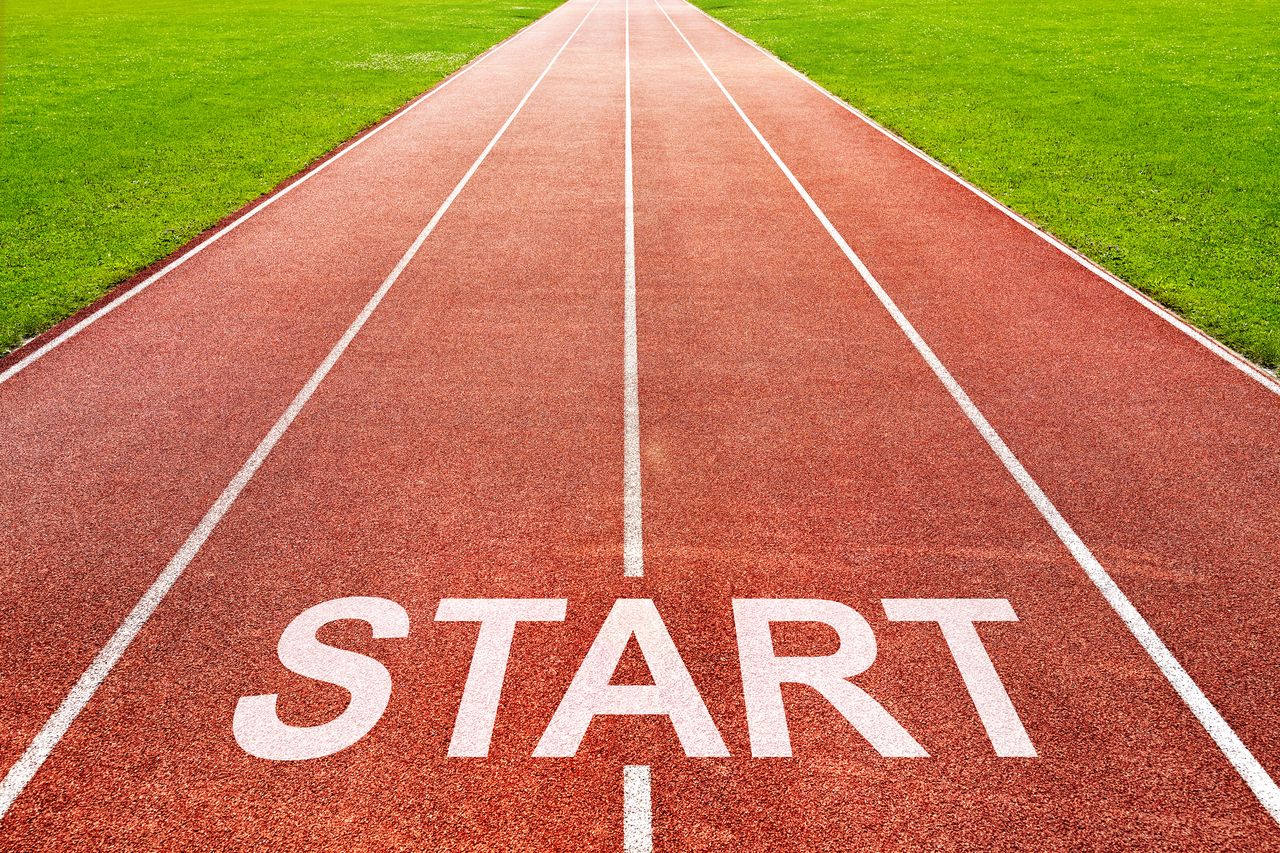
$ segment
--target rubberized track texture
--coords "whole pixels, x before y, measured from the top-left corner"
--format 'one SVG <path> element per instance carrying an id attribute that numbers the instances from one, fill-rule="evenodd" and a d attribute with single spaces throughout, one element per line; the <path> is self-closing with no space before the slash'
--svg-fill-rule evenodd
<path id="1" fill-rule="evenodd" d="M 1280 544 L 1280 388 L 1273 377 L 1190 330 L 682 0 L 571 0 L 148 277 L 0 363 L 0 760 L 0 848 L 454 850 L 1279 849 L 1280 597 L 1272 577 Z"/>

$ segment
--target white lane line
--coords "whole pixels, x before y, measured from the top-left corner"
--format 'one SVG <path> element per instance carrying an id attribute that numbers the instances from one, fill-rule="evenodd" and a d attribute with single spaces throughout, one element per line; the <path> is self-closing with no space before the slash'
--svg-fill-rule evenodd
<path id="1" fill-rule="evenodd" d="M 624 526 L 623 559 L 625 577 L 642 577 L 644 573 L 643 559 L 637 341 L 632 134 L 630 29 L 629 0 L 624 1 L 625 76 L 624 215 L 625 248 L 624 365 Z M 623 853 L 653 853 L 650 767 L 645 765 L 624 766 L 623 783 Z"/>
<path id="2" fill-rule="evenodd" d="M 650 767 L 646 765 L 628 765 L 624 767 L 623 786 L 623 829 L 624 853 L 652 853 L 653 847 L 651 783 Z"/>
<path id="3" fill-rule="evenodd" d="M 636 313 L 636 292 L 632 139 L 631 73 L 630 51 L 629 0 L 624 3 L 625 23 L 625 165 L 624 192 L 625 219 L 624 391 L 624 510 L 623 561 L 625 577 L 642 577 L 644 573 L 642 525 L 642 505 Z"/>
<path id="4" fill-rule="evenodd" d="M 955 379 L 752 122 L 658 0 L 656 4 L 743 121 L 899 327 L 1092 582 L 1154 662 L 1274 820 L 1280 823 L 1280 789 L 1088 548 Z"/>
<path id="5" fill-rule="evenodd" d="M 1174 327 L 1274 393 L 1280 394 L 1280 378 L 1190 324 L 1167 308 L 1099 265 L 953 171 L 942 163 L 883 126 L 765 48 L 694 5 L 694 8 L 706 18 L 732 35 L 748 44 L 866 124 L 895 143 L 987 202 L 1004 215 L 1028 230 Z"/>
<path id="6" fill-rule="evenodd" d="M 182 574 L 323 381 L 495 146 L 599 3 L 595 2 L 562 44 L 495 135 L 491 139 L 381 285 L 223 491 L 167 565 L 103 647 L 0 784 L 0 820 L 4 816 L 85 707 Z"/>
<path id="7" fill-rule="evenodd" d="M 4 383 L 99 320 L 111 313 L 236 229 L 253 218 L 263 210 L 303 185 L 411 111 L 424 101 L 438 93 L 524 33 L 532 26 L 546 20 L 548 16 L 544 15 L 482 53 L 427 92 L 413 100 L 399 111 L 358 138 L 310 171 L 278 191 L 272 194 L 180 256 L 19 360 L 0 373 L 0 386 Z"/>

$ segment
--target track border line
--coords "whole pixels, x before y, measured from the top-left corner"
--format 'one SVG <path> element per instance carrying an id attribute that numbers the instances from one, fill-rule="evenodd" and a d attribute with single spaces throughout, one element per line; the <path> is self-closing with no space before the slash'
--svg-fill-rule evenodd
<path id="1" fill-rule="evenodd" d="M 286 408 L 171 559 L 127 615 L 0 783 L 0 817 L 1 821 L 89 702 L 228 512 L 247 485 L 414 257 L 569 45 L 602 0 L 596 0 L 548 62 L 521 100 L 440 206 L 381 285 Z"/>
<path id="2" fill-rule="evenodd" d="M 209 235 L 166 263 L 158 270 L 118 294 L 108 297 L 108 301 L 28 353 L 0 372 L 0 386 L 142 292 L 253 218 L 259 213 L 314 177 L 431 97 L 442 90 L 551 15 L 569 4 L 564 0 L 560 4 L 484 51 L 434 85 L 367 129 L 321 156 L 320 162 L 311 168 L 306 167 L 269 192 L 265 198 L 255 202 L 225 225 L 216 228 Z M 13 348 L 17 352 L 40 338 L 39 334 Z M 7 357 L 0 354 L 0 364 Z"/>
<path id="3" fill-rule="evenodd" d="M 693 9 L 730 34 L 754 48 L 870 127 L 985 201 L 1001 213 L 1040 238 L 1213 353 L 1275 394 L 1280 395 L 1280 377 L 1197 328 L 1165 306 L 1114 274 L 966 179 L 941 162 L 892 131 L 888 129 L 755 41 L 747 37 L 692 3 L 688 3 Z"/>
<path id="4" fill-rule="evenodd" d="M 960 385 L 728 91 L 659 0 L 653 1 L 776 165 L 780 169 L 881 304 L 1026 495 L 1077 563 L 1148 655 L 1274 821 L 1280 824 L 1280 788 L 1266 771 L 1086 545 Z"/>

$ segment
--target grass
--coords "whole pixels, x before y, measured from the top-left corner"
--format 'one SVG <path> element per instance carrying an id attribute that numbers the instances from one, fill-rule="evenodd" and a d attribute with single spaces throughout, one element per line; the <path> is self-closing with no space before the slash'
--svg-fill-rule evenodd
<path id="1" fill-rule="evenodd" d="M 556 5 L 552 0 L 3 0 L 2 84 L 0 110 L 0 353 L 55 323 L 149 263 L 162 258 L 211 225 L 424 90 L 480 52 Z"/>
<path id="2" fill-rule="evenodd" d="M 1214 336 L 1267 367 L 1280 367 L 1280 5 L 1271 0 L 1067 0 L 1055 3 L 1016 3 L 994 0 L 696 0 L 699 5 Z"/>

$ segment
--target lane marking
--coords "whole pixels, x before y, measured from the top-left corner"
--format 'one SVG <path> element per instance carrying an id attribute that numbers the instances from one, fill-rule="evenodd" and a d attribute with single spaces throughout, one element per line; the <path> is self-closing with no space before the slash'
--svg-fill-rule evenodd
<path id="1" fill-rule="evenodd" d="M 1093 261 L 955 172 L 947 166 L 880 124 L 756 42 L 690 3 L 692 7 L 717 26 L 756 49 L 767 57 L 878 132 L 985 201 L 1009 218 L 1040 238 L 1139 304 L 1274 393 L 1280 394 L 1280 378 L 1193 326 L 1166 307 Z"/>
<path id="2" fill-rule="evenodd" d="M 642 577 L 644 573 L 643 558 L 641 473 L 636 312 L 636 292 L 631 88 L 630 31 L 629 0 L 624 3 L 625 25 L 625 83 L 624 208 L 625 233 L 624 380 L 624 517 L 623 560 L 625 577 Z"/>
<path id="3" fill-rule="evenodd" d="M 429 221 L 386 279 L 321 363 L 146 592 L 103 647 L 0 784 L 0 821 L 86 706 L 182 574 L 301 411 L 449 209 L 600 2 L 595 0 L 511 113 Z"/>
<path id="4" fill-rule="evenodd" d="M 624 205 L 624 510 L 623 559 L 625 577 L 642 577 L 644 573 L 643 558 L 641 469 L 639 431 L 638 360 L 636 317 L 636 288 L 634 222 L 630 30 L 629 0 L 624 1 L 625 84 Z M 653 853 L 650 768 L 646 765 L 628 765 L 623 768 L 623 853 Z"/>
<path id="5" fill-rule="evenodd" d="M 397 112 L 371 129 L 291 183 L 270 195 L 228 224 L 160 269 L 22 358 L 0 373 L 0 386 L 22 371 L 124 304 L 252 218 L 266 208 L 304 184 L 425 101 L 445 88 L 537 24 L 547 20 L 550 12 L 482 53 L 429 90 L 411 101 Z M 568 4 L 561 4 L 554 12 Z"/>
<path id="6" fill-rule="evenodd" d="M 624 853 L 652 853 L 653 847 L 651 783 L 650 767 L 646 765 L 628 765 L 624 767 L 623 784 L 623 829 Z"/>
<path id="7" fill-rule="evenodd" d="M 998 458 L 1092 582 L 1134 636 L 1273 819 L 1280 823 L 1280 789 L 1088 548 L 962 388 L 753 123 L 658 0 L 655 4 L 805 203 Z"/>

